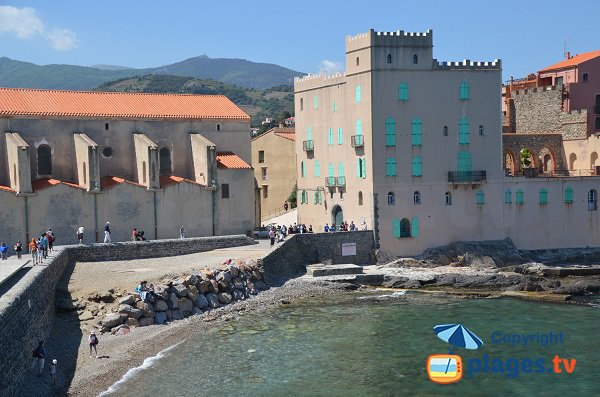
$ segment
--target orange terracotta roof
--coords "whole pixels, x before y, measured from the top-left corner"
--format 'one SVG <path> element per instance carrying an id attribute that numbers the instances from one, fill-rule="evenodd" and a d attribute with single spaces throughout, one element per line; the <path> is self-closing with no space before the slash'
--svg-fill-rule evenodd
<path id="1" fill-rule="evenodd" d="M 252 169 L 252 167 L 238 156 L 232 152 L 221 152 L 216 154 L 218 168 L 233 169 Z"/>
<path id="2" fill-rule="evenodd" d="M 588 52 L 581 54 L 576 55 L 569 59 L 560 62 L 545 68 L 539 71 L 540 73 L 543 72 L 561 69 L 569 68 L 580 64 L 584 62 L 600 56 L 600 50 L 595 50 L 597 51 Z"/>
<path id="3" fill-rule="evenodd" d="M 8 186 L 0 185 L 0 190 L 9 192 L 14 193 L 16 193 L 16 191 L 12 189 L 12 188 Z"/>
<path id="4" fill-rule="evenodd" d="M 274 127 L 263 133 L 253 138 L 252 140 L 255 140 L 265 136 L 270 133 L 272 132 L 277 136 L 294 141 L 295 141 L 295 128 L 291 127 L 286 128 Z"/>
<path id="5" fill-rule="evenodd" d="M 196 182 L 182 177 L 176 176 L 166 176 L 164 175 L 159 177 L 161 187 L 164 187 L 185 182 L 200 185 L 202 185 Z"/>
<path id="6" fill-rule="evenodd" d="M 275 135 L 289 140 L 295 141 L 295 132 L 291 131 L 293 132 L 275 132 Z"/>
<path id="7" fill-rule="evenodd" d="M 50 178 L 43 178 L 36 180 L 32 181 L 32 187 L 33 191 L 37 191 L 54 186 L 61 184 L 85 190 L 85 188 L 75 183 L 62 181 L 56 179 Z"/>
<path id="8" fill-rule="evenodd" d="M 106 176 L 101 178 L 101 188 L 103 189 L 107 189 L 123 183 L 127 183 L 136 186 L 145 188 L 145 186 L 136 182 L 127 180 L 126 179 L 113 176 Z"/>
<path id="9" fill-rule="evenodd" d="M 232 119 L 250 121 L 250 117 L 226 97 L 222 95 L 147 94 L 143 93 L 99 92 L 46 90 L 15 88 L 0 88 L 0 116 L 76 117 L 141 119 Z"/>

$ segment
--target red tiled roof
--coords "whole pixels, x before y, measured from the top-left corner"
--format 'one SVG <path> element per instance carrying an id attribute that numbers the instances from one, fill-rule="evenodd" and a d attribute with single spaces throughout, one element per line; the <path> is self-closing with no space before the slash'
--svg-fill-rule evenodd
<path id="1" fill-rule="evenodd" d="M 23 116 L 113 118 L 138 119 L 136 118 L 167 119 L 233 119 L 249 121 L 250 117 L 226 97 L 222 95 L 147 94 L 143 93 L 99 92 L 46 90 L 15 88 L 0 88 L 0 116 Z"/>
<path id="2" fill-rule="evenodd" d="M 540 73 L 543 72 L 561 69 L 569 68 L 580 64 L 584 62 L 600 56 L 600 50 L 595 50 L 597 51 L 588 52 L 581 54 L 576 55 L 569 59 L 560 62 L 545 68 L 539 71 Z"/>
<path id="3" fill-rule="evenodd" d="M 127 183 L 136 186 L 145 188 L 145 186 L 140 184 L 139 183 L 127 180 L 126 179 L 113 176 L 106 176 L 101 178 L 101 188 L 103 189 L 107 189 L 117 185 L 119 185 L 123 183 Z"/>
<path id="4" fill-rule="evenodd" d="M 285 128 L 275 127 L 253 138 L 252 140 L 255 140 L 265 136 L 270 133 L 272 132 L 277 136 L 290 140 L 295 141 L 295 128 L 291 127 Z"/>
<path id="5" fill-rule="evenodd" d="M 275 135 L 289 140 L 295 141 L 295 132 L 293 131 L 291 132 L 275 132 Z"/>
<path id="6" fill-rule="evenodd" d="M 12 188 L 8 186 L 0 185 L 0 190 L 7 191 L 9 192 L 16 193 L 16 191 L 12 189 Z"/>
<path id="7" fill-rule="evenodd" d="M 185 182 L 200 185 L 200 184 L 196 182 L 182 177 L 176 176 L 166 176 L 164 175 L 159 177 L 160 182 L 160 186 L 163 187 L 181 183 L 181 182 Z"/>
<path id="8" fill-rule="evenodd" d="M 238 156 L 232 152 L 221 152 L 216 154 L 216 157 L 218 168 L 233 169 L 252 169 L 252 167 Z"/>
<path id="9" fill-rule="evenodd" d="M 75 183 L 62 181 L 56 179 L 50 178 L 45 178 L 32 181 L 32 187 L 33 191 L 37 191 L 42 190 L 46 188 L 62 184 L 73 187 L 81 189 L 85 189 L 85 188 Z"/>

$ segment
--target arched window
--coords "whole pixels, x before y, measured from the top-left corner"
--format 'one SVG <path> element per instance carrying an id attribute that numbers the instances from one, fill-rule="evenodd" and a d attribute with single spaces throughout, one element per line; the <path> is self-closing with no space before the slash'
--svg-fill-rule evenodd
<path id="1" fill-rule="evenodd" d="M 478 190 L 476 193 L 476 203 L 477 205 L 481 205 L 485 204 L 485 194 L 482 190 Z"/>
<path id="2" fill-rule="evenodd" d="M 395 159 L 390 157 L 386 161 L 386 176 L 396 176 L 396 161 Z"/>
<path id="3" fill-rule="evenodd" d="M 396 238 L 400 238 L 401 236 L 401 222 L 398 218 L 394 217 L 392 220 L 393 232 L 393 237 Z"/>
<path id="4" fill-rule="evenodd" d="M 479 135 L 482 136 L 484 135 L 484 127 L 483 125 L 479 125 Z"/>
<path id="5" fill-rule="evenodd" d="M 301 177 L 306 177 L 306 165 L 304 161 L 301 161 Z"/>
<path id="6" fill-rule="evenodd" d="M 359 191 L 358 194 L 358 204 L 359 206 L 363 205 L 363 195 L 362 191 Z"/>
<path id="7" fill-rule="evenodd" d="M 300 98 L 300 111 L 303 111 L 304 104 L 303 103 L 303 98 Z"/>
<path id="8" fill-rule="evenodd" d="M 451 192 L 447 191 L 445 194 L 445 205 L 452 205 L 452 197 Z"/>
<path id="9" fill-rule="evenodd" d="M 469 144 L 469 122 L 467 118 L 464 117 L 460 119 L 459 124 L 459 144 Z"/>
<path id="10" fill-rule="evenodd" d="M 468 83 L 463 81 L 463 82 L 460 83 L 459 90 L 459 99 L 462 100 L 468 100 L 470 95 L 469 90 L 469 85 Z"/>
<path id="11" fill-rule="evenodd" d="M 594 189 L 588 191 L 588 210 L 593 211 L 597 210 L 597 191 Z"/>
<path id="12" fill-rule="evenodd" d="M 446 126 L 443 126 L 443 136 L 448 136 L 448 126 L 444 125 Z"/>
<path id="13" fill-rule="evenodd" d="M 320 164 L 319 160 L 315 160 L 314 169 L 315 167 L 314 174 L 315 172 L 315 177 L 320 177 Z"/>
<path id="14" fill-rule="evenodd" d="M 40 145 L 37 149 L 37 162 L 38 174 L 39 176 L 44 175 L 52 175 L 52 159 L 51 148 L 47 145 Z"/>
<path id="15" fill-rule="evenodd" d="M 566 187 L 564 191 L 564 203 L 567 204 L 572 204 L 573 202 L 574 191 L 573 190 L 571 187 Z"/>
<path id="16" fill-rule="evenodd" d="M 168 148 L 164 147 L 160 149 L 159 154 L 159 163 L 160 167 L 159 169 L 160 175 L 170 175 L 172 174 L 171 163 L 171 158 L 170 151 Z"/>
<path id="17" fill-rule="evenodd" d="M 358 84 L 355 88 L 355 101 L 356 103 L 360 103 L 361 101 L 361 86 L 359 85 Z"/>
<path id="18" fill-rule="evenodd" d="M 418 64 L 418 56 L 419 55 L 415 54 L 413 56 L 413 64 Z"/>
<path id="19" fill-rule="evenodd" d="M 547 191 L 545 188 L 541 188 L 539 192 L 539 204 L 542 205 L 547 205 L 548 203 L 548 199 L 547 195 L 548 195 Z"/>
<path id="20" fill-rule="evenodd" d="M 460 172 L 470 172 L 472 169 L 472 158 L 470 152 L 465 150 L 463 150 L 458 153 L 457 164 L 457 170 Z"/>
<path id="21" fill-rule="evenodd" d="M 523 205 L 524 203 L 524 191 L 521 189 L 517 189 L 516 193 L 515 194 L 515 203 L 518 205 Z"/>
<path id="22" fill-rule="evenodd" d="M 395 146 L 396 144 L 396 123 L 394 118 L 390 117 L 388 117 L 385 122 L 386 146 Z"/>
<path id="23" fill-rule="evenodd" d="M 409 99 L 409 88 L 407 83 L 405 82 L 400 82 L 398 88 L 398 97 L 400 101 L 408 101 Z"/>
<path id="24" fill-rule="evenodd" d="M 355 124 L 355 131 L 356 135 L 361 135 L 363 134 L 362 127 L 362 123 L 360 119 L 357 119 L 356 123 Z"/>
<path id="25" fill-rule="evenodd" d="M 395 205 L 395 194 L 393 192 L 389 192 L 387 196 L 387 202 L 389 206 L 391 206 Z"/>
<path id="26" fill-rule="evenodd" d="M 392 62 L 392 56 L 391 54 L 387 54 L 386 61 L 386 63 L 391 64 Z"/>
<path id="27" fill-rule="evenodd" d="M 410 222 L 407 218 L 403 218 L 400 222 L 400 238 L 406 238 L 411 237 L 411 226 Z"/>
<path id="28" fill-rule="evenodd" d="M 415 146 L 420 146 L 422 143 L 422 123 L 420 118 L 416 117 L 417 118 L 413 118 L 411 125 L 412 145 Z"/>
<path id="29" fill-rule="evenodd" d="M 415 191 L 413 194 L 413 201 L 415 205 L 417 205 L 421 204 L 421 196 L 419 191 Z"/>
<path id="30" fill-rule="evenodd" d="M 338 177 L 345 178 L 345 168 L 343 163 L 341 162 L 339 163 L 338 164 Z"/>
<path id="31" fill-rule="evenodd" d="M 420 156 L 415 156 L 412 161 L 412 176 L 418 177 L 422 176 L 422 160 Z"/>
<path id="32" fill-rule="evenodd" d="M 511 204 L 512 202 L 512 193 L 511 189 L 507 189 L 505 190 L 505 194 L 504 203 L 507 204 Z"/>
<path id="33" fill-rule="evenodd" d="M 570 170 L 574 170 L 575 168 L 575 163 L 577 159 L 577 155 L 575 153 L 571 153 L 569 156 L 569 168 Z"/>

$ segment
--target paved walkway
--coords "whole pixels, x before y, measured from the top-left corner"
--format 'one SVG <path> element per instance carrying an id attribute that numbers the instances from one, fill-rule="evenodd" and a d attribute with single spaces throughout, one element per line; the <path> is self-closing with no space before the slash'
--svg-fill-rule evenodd
<path id="1" fill-rule="evenodd" d="M 23 255 L 21 259 L 17 259 L 16 255 L 8 258 L 7 260 L 0 260 L 0 286 L 6 282 L 16 273 L 29 263 L 30 263 L 30 255 L 26 254 L 28 255 Z"/>
<path id="2" fill-rule="evenodd" d="M 269 220 L 266 220 L 261 223 L 265 225 L 275 223 L 273 224 L 281 225 L 285 224 L 287 226 L 292 225 L 297 222 L 297 209 L 294 209 L 284 214 Z"/>

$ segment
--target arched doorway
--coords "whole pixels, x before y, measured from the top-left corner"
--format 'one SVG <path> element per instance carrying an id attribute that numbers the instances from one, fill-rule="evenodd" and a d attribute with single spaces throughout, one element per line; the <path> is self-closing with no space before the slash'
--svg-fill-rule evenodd
<path id="1" fill-rule="evenodd" d="M 343 212 L 342 208 L 338 205 L 335 205 L 332 209 L 332 223 L 336 225 L 337 226 L 341 225 L 343 222 Z"/>
<path id="2" fill-rule="evenodd" d="M 517 172 L 515 165 L 514 156 L 512 152 L 510 151 L 505 151 L 504 154 L 504 166 L 505 174 L 511 176 L 515 176 L 516 170 Z"/>

